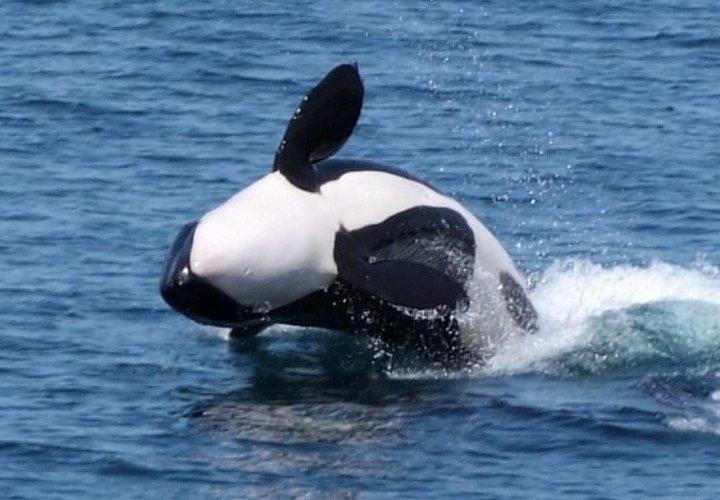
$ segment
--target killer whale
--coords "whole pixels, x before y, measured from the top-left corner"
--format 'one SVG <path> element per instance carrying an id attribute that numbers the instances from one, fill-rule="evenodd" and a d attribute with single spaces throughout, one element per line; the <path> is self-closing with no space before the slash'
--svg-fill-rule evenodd
<path id="1" fill-rule="evenodd" d="M 350 137 L 359 118 L 365 90 L 356 65 L 343 64 L 335 68 L 309 92 L 292 115 L 269 173 L 180 231 L 168 255 L 160 282 L 160 294 L 171 307 L 197 322 L 231 328 L 235 336 L 253 336 L 273 322 L 361 332 L 395 344 L 411 346 L 434 360 L 453 362 L 473 357 L 459 331 L 458 315 L 472 306 L 483 311 L 484 327 L 491 329 L 508 322 L 523 330 L 532 330 L 538 317 L 524 289 L 525 280 L 498 240 L 476 217 L 455 200 L 405 171 L 368 161 L 331 158 Z"/>

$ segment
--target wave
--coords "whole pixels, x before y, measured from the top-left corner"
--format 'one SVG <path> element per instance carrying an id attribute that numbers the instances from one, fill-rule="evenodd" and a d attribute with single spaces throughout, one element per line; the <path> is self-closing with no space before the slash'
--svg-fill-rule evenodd
<path id="1" fill-rule="evenodd" d="M 642 391 L 651 396 L 665 407 L 664 416 L 664 424 L 679 432 L 699 433 L 720 435 L 720 371 L 720 367 L 716 366 L 712 367 L 691 368 L 683 370 L 674 370 L 667 373 L 658 373 L 646 375 L 638 385 Z"/>
<path id="2" fill-rule="evenodd" d="M 647 266 L 622 265 L 606 267 L 587 261 L 575 260 L 551 265 L 543 274 L 530 296 L 540 315 L 540 329 L 535 335 L 512 335 L 503 341 L 482 371 L 491 374 L 537 372 L 560 374 L 587 374 L 654 366 L 690 367 L 711 363 L 720 363 L 720 271 L 714 266 L 703 264 L 687 267 L 657 261 Z"/>
<path id="3" fill-rule="evenodd" d="M 659 261 L 646 266 L 619 265 L 607 267 L 583 260 L 572 260 L 551 265 L 541 276 L 530 296 L 540 315 L 540 329 L 535 335 L 511 335 L 502 342 L 486 364 L 476 371 L 482 376 L 501 376 L 529 373 L 565 377 L 608 377 L 625 380 L 629 387 L 659 402 L 658 415 L 665 426 L 679 433 L 720 435 L 720 270 L 703 262 L 692 266 L 681 266 Z"/>

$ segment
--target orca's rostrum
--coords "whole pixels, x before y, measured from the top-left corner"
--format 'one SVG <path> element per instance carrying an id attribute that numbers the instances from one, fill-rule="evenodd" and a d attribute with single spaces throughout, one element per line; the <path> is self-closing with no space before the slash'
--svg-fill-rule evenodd
<path id="1" fill-rule="evenodd" d="M 161 295 L 170 306 L 197 322 L 233 328 L 234 336 L 252 336 L 274 322 L 362 332 L 392 343 L 410 345 L 434 359 L 451 362 L 471 358 L 458 326 L 458 316 L 470 308 L 481 318 L 480 327 L 490 329 L 509 323 L 526 330 L 534 329 L 536 313 L 525 293 L 524 279 L 498 240 L 476 217 L 456 201 L 401 170 L 366 161 L 330 159 L 352 134 L 360 114 L 365 91 L 356 65 L 341 65 L 332 70 L 301 102 L 292 117 L 276 154 L 272 171 L 180 231 L 167 259 L 161 281 Z"/>

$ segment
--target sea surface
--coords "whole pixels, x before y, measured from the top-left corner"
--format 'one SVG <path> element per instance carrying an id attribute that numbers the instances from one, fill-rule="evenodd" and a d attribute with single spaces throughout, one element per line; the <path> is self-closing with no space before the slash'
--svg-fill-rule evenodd
<path id="1" fill-rule="evenodd" d="M 0 8 L 0 496 L 22 498 L 391 498 L 717 498 L 720 492 L 720 9 L 718 1 L 362 1 L 4 1 Z M 165 255 L 178 229 L 268 172 L 287 120 L 303 94 L 334 65 L 356 60 L 366 84 L 365 107 L 357 130 L 339 156 L 371 159 L 406 169 L 460 199 L 495 232 L 532 282 L 531 296 L 542 318 L 537 334 L 503 341 L 485 365 L 454 374 L 420 363 L 395 363 L 360 338 L 341 333 L 277 326 L 249 343 L 229 341 L 224 330 L 196 325 L 170 310 L 158 295 L 158 278 Z"/>

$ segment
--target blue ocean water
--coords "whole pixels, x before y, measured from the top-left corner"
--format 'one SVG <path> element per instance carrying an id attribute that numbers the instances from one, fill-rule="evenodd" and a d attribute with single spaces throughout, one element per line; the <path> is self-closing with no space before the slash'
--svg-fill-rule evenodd
<path id="1" fill-rule="evenodd" d="M 328 1 L 34 1 L 0 2 L 0 436 L 0 495 L 32 498 L 331 497 L 621 498 L 625 497 L 716 498 L 720 489 L 720 7 L 715 1 L 595 2 Z M 366 83 L 366 100 L 359 127 L 341 154 L 403 167 L 459 198 L 494 231 L 534 282 L 532 297 L 543 319 L 538 334 L 501 343 L 486 365 L 467 373 L 446 374 L 423 366 L 393 367 L 360 339 L 337 333 L 279 327 L 250 342 L 233 343 L 222 330 L 199 326 L 168 310 L 156 290 L 165 253 L 177 229 L 267 172 L 288 118 L 301 96 L 335 64 L 357 60 Z"/>

